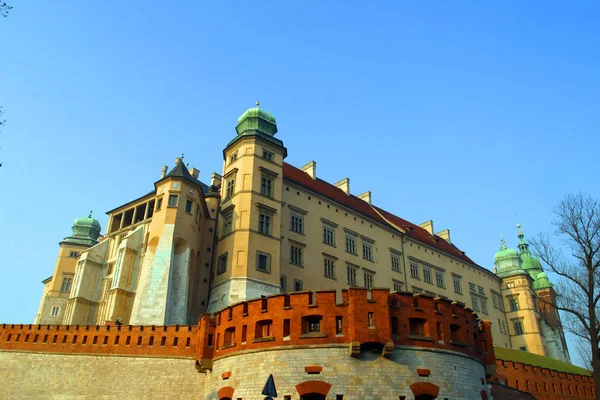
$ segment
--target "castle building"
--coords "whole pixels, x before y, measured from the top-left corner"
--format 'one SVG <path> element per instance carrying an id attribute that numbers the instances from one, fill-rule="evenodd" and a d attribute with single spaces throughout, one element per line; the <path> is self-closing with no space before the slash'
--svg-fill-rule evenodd
<path id="1" fill-rule="evenodd" d="M 505 242 L 495 257 L 497 274 L 477 264 L 452 242 L 449 229 L 435 231 L 433 221 L 414 224 L 376 206 L 370 191 L 357 195 L 352 194 L 349 177 L 332 184 L 318 178 L 316 161 L 298 168 L 286 163 L 287 149 L 277 136 L 276 118 L 256 105 L 241 115 L 237 122 L 236 134 L 223 149 L 222 174 L 213 173 L 208 185 L 199 180 L 199 170 L 184 165 L 183 157 L 177 158 L 171 171 L 165 166 L 149 193 L 109 211 L 106 232 L 99 242 L 100 225 L 90 217 L 77 220 L 73 228 L 74 234 L 62 242 L 53 277 L 47 278 L 36 324 L 103 325 L 113 322 L 126 325 L 195 325 L 204 313 L 214 314 L 242 302 L 282 293 L 327 289 L 336 291 L 339 301 L 345 288 L 386 289 L 393 292 L 408 292 L 455 303 L 476 313 L 480 319 L 489 321 L 493 345 L 521 350 L 569 362 L 569 356 L 558 314 L 538 297 L 552 301 L 556 294 L 538 259 L 532 255 L 519 225 L 519 250 L 507 249 Z"/>

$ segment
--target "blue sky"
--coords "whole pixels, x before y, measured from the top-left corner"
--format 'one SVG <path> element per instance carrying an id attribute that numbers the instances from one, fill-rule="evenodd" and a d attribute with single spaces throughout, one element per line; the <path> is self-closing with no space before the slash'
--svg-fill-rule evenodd
<path id="1" fill-rule="evenodd" d="M 173 166 L 174 158 L 184 151 L 186 161 L 201 171 L 201 180 L 208 181 L 212 171 L 222 171 L 222 148 L 235 134 L 236 118 L 257 100 L 278 118 L 279 136 L 289 150 L 288 162 L 297 166 L 316 159 L 320 178 L 333 182 L 349 176 L 353 194 L 371 190 L 375 204 L 416 223 L 433 218 L 435 230 L 450 229 L 453 241 L 478 263 L 491 269 L 501 233 L 512 247 L 517 243 L 515 221 L 518 215 L 527 236 L 551 229 L 552 208 L 565 194 L 583 190 L 600 198 L 596 175 L 600 98 L 600 2 L 585 2 L 339 1 L 169 2 L 147 1 L 19 1 L 8 2 L 15 6 L 10 16 L 0 20 L 0 100 L 7 122 L 0 136 L 0 185 L 0 265 L 5 277 L 0 283 L 0 322 L 31 323 L 37 311 L 44 279 L 52 274 L 60 240 L 69 235 L 72 221 L 92 209 L 104 228 L 107 219 L 104 212 L 151 190 L 163 164 Z"/>

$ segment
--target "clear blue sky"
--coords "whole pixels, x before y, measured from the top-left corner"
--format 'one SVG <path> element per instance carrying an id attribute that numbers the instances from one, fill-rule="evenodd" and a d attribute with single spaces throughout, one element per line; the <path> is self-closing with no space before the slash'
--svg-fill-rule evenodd
<path id="1" fill-rule="evenodd" d="M 60 240 L 69 235 L 72 221 L 92 209 L 104 228 L 107 219 L 104 212 L 151 190 L 163 164 L 173 165 L 173 159 L 183 151 L 191 166 L 201 169 L 201 179 L 208 181 L 212 171 L 222 171 L 222 148 L 235 134 L 236 118 L 257 100 L 278 119 L 279 137 L 289 149 L 288 162 L 297 166 L 316 159 L 320 178 L 333 182 L 349 176 L 353 194 L 371 190 L 375 204 L 416 223 L 433 218 L 436 230 L 450 228 L 453 241 L 480 265 L 491 268 L 501 233 L 515 247 L 517 214 L 527 235 L 551 228 L 551 209 L 565 194 L 582 190 L 600 198 L 597 174 L 600 116 L 600 2 L 333 1 L 207 2 L 109 1 L 12 1 L 12 15 L 0 20 L 0 98 L 7 120 L 0 139 L 1 183 L 0 210 L 0 322 L 29 323 L 35 318 L 43 286 L 40 282 L 52 274 Z"/>

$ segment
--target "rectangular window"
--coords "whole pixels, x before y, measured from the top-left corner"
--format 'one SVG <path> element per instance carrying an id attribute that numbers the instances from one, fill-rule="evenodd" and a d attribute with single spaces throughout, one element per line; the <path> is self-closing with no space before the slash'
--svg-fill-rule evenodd
<path id="1" fill-rule="evenodd" d="M 335 261 L 329 258 L 325 258 L 324 261 L 324 275 L 329 278 L 334 279 L 335 279 Z"/>
<path id="2" fill-rule="evenodd" d="M 469 290 L 475 292 L 476 292 L 476 285 L 474 283 L 470 282 L 469 283 Z"/>
<path id="3" fill-rule="evenodd" d="M 488 310 L 487 306 L 486 299 L 482 298 L 480 298 L 481 310 L 483 313 L 488 314 Z"/>
<path id="4" fill-rule="evenodd" d="M 261 194 L 266 196 L 268 197 L 272 197 L 272 192 L 273 182 L 270 176 L 263 175 L 261 179 Z"/>
<path id="5" fill-rule="evenodd" d="M 372 244 L 363 242 L 362 246 L 363 254 L 363 258 L 372 262 L 373 258 Z"/>
<path id="6" fill-rule="evenodd" d="M 262 272 L 269 273 L 270 273 L 270 254 L 265 253 L 257 251 L 257 260 L 256 269 Z"/>
<path id="7" fill-rule="evenodd" d="M 336 335 L 342 335 L 343 333 L 343 317 L 341 316 L 336 316 Z"/>
<path id="8" fill-rule="evenodd" d="M 234 153 L 234 154 L 230 156 L 230 163 L 232 163 L 236 161 L 237 159 L 237 153 Z"/>
<path id="9" fill-rule="evenodd" d="M 432 276 L 432 272 L 430 268 L 424 267 L 423 268 L 423 272 L 424 282 L 431 284 L 433 284 Z"/>
<path id="10" fill-rule="evenodd" d="M 295 265 L 302 266 L 303 258 L 303 249 L 300 247 L 295 246 L 291 246 L 290 249 L 290 263 Z"/>
<path id="11" fill-rule="evenodd" d="M 303 282 L 300 280 L 294 280 L 294 290 L 297 291 L 302 291 L 303 289 Z"/>
<path id="12" fill-rule="evenodd" d="M 259 233 L 267 235 L 270 235 L 271 229 L 271 217 L 268 215 L 262 214 L 259 214 L 259 225 L 258 229 Z"/>
<path id="13" fill-rule="evenodd" d="M 217 275 L 219 275 L 225 272 L 227 268 L 227 263 L 228 253 L 225 253 L 220 256 L 219 257 L 217 265 Z"/>
<path id="14" fill-rule="evenodd" d="M 226 198 L 231 198 L 229 197 L 233 196 L 235 187 L 235 179 L 233 178 L 227 181 L 226 192 Z"/>
<path id="15" fill-rule="evenodd" d="M 502 327 L 501 321 L 502 320 L 498 319 L 498 326 L 500 333 L 504 333 Z"/>
<path id="16" fill-rule="evenodd" d="M 75 258 L 79 257 L 80 253 L 71 251 L 69 255 L 69 257 L 74 258 Z"/>
<path id="17" fill-rule="evenodd" d="M 441 288 L 445 288 L 444 277 L 443 272 L 439 271 L 436 271 L 435 276 L 436 274 L 436 285 Z"/>
<path id="18" fill-rule="evenodd" d="M 523 325 L 521 321 L 513 321 L 513 325 L 515 333 L 515 335 L 523 335 L 524 333 Z"/>
<path id="19" fill-rule="evenodd" d="M 399 292 L 402 291 L 402 282 L 397 281 L 393 281 L 393 288 L 395 292 Z"/>
<path id="20" fill-rule="evenodd" d="M 51 315 L 54 316 L 58 316 L 60 309 L 60 307 L 54 306 L 52 308 Z"/>
<path id="21" fill-rule="evenodd" d="M 291 216 L 291 231 L 302 234 L 304 233 L 303 228 L 304 226 L 303 221 L 303 217 L 293 214 Z"/>
<path id="22" fill-rule="evenodd" d="M 518 311 L 519 309 L 518 298 L 516 297 L 510 297 L 509 300 L 510 311 Z"/>
<path id="23" fill-rule="evenodd" d="M 168 200 L 168 207 L 177 207 L 178 199 L 178 195 L 170 194 Z"/>
<path id="24" fill-rule="evenodd" d="M 357 286 L 357 278 L 356 269 L 353 267 L 347 267 L 347 283 L 354 286 Z"/>
<path id="25" fill-rule="evenodd" d="M 483 287 L 479 286 L 478 287 L 478 293 L 484 295 L 485 293 L 485 289 Z"/>
<path id="26" fill-rule="evenodd" d="M 287 278 L 285 275 L 281 275 L 280 278 L 280 283 L 281 291 L 283 292 L 287 292 Z"/>
<path id="27" fill-rule="evenodd" d="M 492 293 L 492 299 L 493 307 L 495 308 L 499 308 L 498 303 L 498 299 L 496 294 L 494 293 Z"/>
<path id="28" fill-rule="evenodd" d="M 455 276 L 453 279 L 454 292 L 458 294 L 462 294 L 461 279 L 461 278 Z"/>
<path id="29" fill-rule="evenodd" d="M 224 217 L 223 223 L 223 227 L 222 236 L 224 236 L 232 232 L 232 224 L 233 214 L 231 213 Z"/>
<path id="30" fill-rule="evenodd" d="M 186 200 L 186 204 L 185 209 L 186 212 L 191 214 L 192 210 L 192 206 L 193 202 L 190 200 Z"/>
<path id="31" fill-rule="evenodd" d="M 400 272 L 401 274 L 400 263 L 400 258 L 398 255 L 394 254 L 392 254 L 391 257 L 391 262 L 392 270 L 396 272 Z"/>
<path id="32" fill-rule="evenodd" d="M 324 243 L 331 246 L 335 246 L 335 234 L 334 229 L 324 225 L 323 230 L 323 243 Z"/>
<path id="33" fill-rule="evenodd" d="M 420 279 L 419 274 L 419 268 L 418 264 L 414 263 L 411 263 L 410 265 L 410 269 L 411 277 L 415 279 Z"/>
<path id="34" fill-rule="evenodd" d="M 474 295 L 471 295 L 473 310 L 476 311 L 480 311 L 479 306 L 478 297 Z"/>
<path id="35" fill-rule="evenodd" d="M 355 255 L 357 254 L 356 247 L 356 238 L 348 235 L 346 235 L 345 240 L 346 253 L 347 252 Z"/>
<path id="36" fill-rule="evenodd" d="M 374 275 L 370 273 L 366 273 L 365 271 L 364 276 L 364 282 L 365 288 L 369 290 L 373 288 L 374 284 Z"/>
<path id="37" fill-rule="evenodd" d="M 157 198 L 156 205 L 156 211 L 160 210 L 162 206 L 162 199 L 163 201 L 162 197 L 158 199 Z"/>
<path id="38" fill-rule="evenodd" d="M 263 149 L 263 154 L 262 158 L 268 161 L 272 161 L 273 159 L 273 153 L 272 153 L 268 151 Z"/>
<path id="39" fill-rule="evenodd" d="M 63 280 L 61 287 L 61 291 L 64 292 L 70 292 L 72 282 L 72 278 L 66 277 L 64 277 Z"/>

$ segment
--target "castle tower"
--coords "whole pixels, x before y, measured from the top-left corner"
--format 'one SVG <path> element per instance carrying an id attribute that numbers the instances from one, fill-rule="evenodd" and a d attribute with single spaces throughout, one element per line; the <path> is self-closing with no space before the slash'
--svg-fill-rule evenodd
<path id="1" fill-rule="evenodd" d="M 188 171 L 181 158 L 177 158 L 175 167 L 155 183 L 156 194 L 155 209 L 150 225 L 146 251 L 139 276 L 139 281 L 129 321 L 130 324 L 165 325 L 195 323 L 208 297 L 208 278 L 213 242 L 214 219 L 207 208 L 204 196 L 207 189 L 199 180 Z"/>
<path id="2" fill-rule="evenodd" d="M 288 153 L 282 141 L 276 138 L 277 128 L 275 117 L 259 107 L 259 102 L 256 107 L 248 110 L 238 118 L 238 123 L 236 127 L 237 136 L 227 144 L 223 152 L 224 162 L 221 190 L 221 205 L 217 233 L 218 239 L 213 267 L 213 282 L 208 312 L 214 312 L 228 305 L 244 300 L 280 292 L 280 257 L 283 162 Z"/>
<path id="3" fill-rule="evenodd" d="M 60 242 L 59 252 L 55 266 L 53 275 L 42 282 L 45 285 L 38 313 L 35 319 L 35 324 L 58 324 L 62 323 L 62 319 L 65 312 L 66 305 L 73 282 L 78 259 L 81 252 L 98 243 L 98 239 L 100 235 L 101 227 L 98 221 L 92 218 L 91 210 L 88 216 L 76 219 L 72 227 L 72 235 Z"/>

